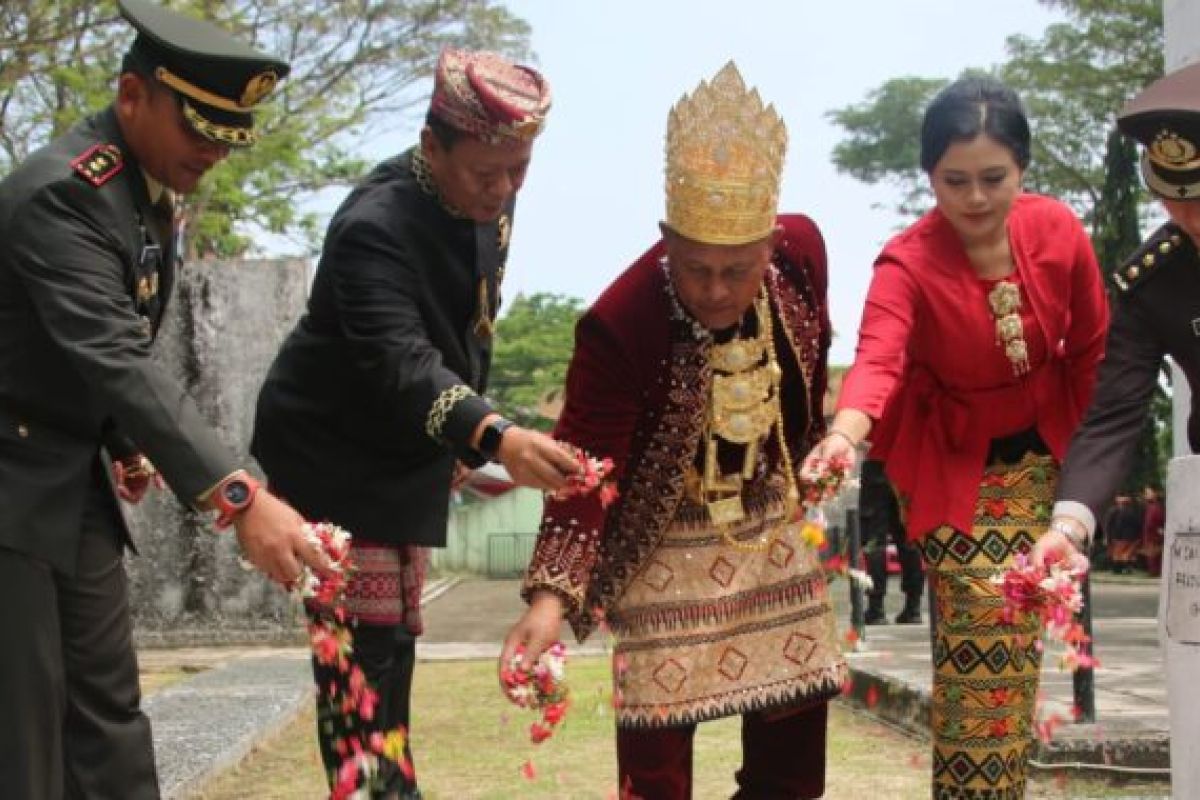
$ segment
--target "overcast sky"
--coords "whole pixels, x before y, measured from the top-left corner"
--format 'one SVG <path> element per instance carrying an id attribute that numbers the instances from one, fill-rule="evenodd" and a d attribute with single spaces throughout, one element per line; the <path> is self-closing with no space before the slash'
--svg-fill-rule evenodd
<path id="1" fill-rule="evenodd" d="M 747 82 L 778 109 L 788 128 L 790 140 L 780 210 L 806 212 L 825 234 L 830 264 L 830 301 L 836 334 L 830 363 L 849 363 L 873 257 L 900 222 L 888 210 L 897 198 L 889 187 L 869 187 L 834 171 L 829 155 L 841 132 L 825 118 L 829 110 L 862 101 L 868 91 L 898 76 L 954 77 L 966 67 L 987 67 L 1004 60 L 1004 41 L 1011 33 L 1038 35 L 1059 17 L 1032 0 L 790 0 L 591 0 L 508 0 L 507 6 L 530 23 L 537 64 L 554 87 L 554 106 L 518 203 L 504 294 L 550 291 L 592 299 L 655 239 L 663 210 L 663 139 L 670 105 L 733 58 Z M 415 129 L 396 131 L 394 150 L 415 141 Z"/>

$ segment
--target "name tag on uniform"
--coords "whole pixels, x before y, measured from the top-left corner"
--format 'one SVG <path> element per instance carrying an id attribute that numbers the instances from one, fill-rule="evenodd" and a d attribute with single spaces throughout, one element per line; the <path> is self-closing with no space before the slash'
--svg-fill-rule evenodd
<path id="1" fill-rule="evenodd" d="M 1193 332 L 1196 337 L 1200 337 L 1200 318 L 1196 318 L 1191 321 L 1191 325 Z"/>

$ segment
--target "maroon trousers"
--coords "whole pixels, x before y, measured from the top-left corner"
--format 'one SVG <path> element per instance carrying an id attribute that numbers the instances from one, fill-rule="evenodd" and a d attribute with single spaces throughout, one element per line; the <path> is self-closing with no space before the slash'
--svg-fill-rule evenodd
<path id="1" fill-rule="evenodd" d="M 739 788 L 733 800 L 814 800 L 824 794 L 826 746 L 827 702 L 786 715 L 753 713 L 742 716 L 742 766 L 735 775 Z M 651 729 L 617 729 L 617 750 L 621 800 L 690 800 L 692 793 L 692 744 L 696 726 Z"/>

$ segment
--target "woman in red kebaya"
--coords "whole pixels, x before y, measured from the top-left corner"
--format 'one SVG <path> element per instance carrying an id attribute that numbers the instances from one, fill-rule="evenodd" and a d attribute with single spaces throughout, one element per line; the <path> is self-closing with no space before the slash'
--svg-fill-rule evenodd
<path id="1" fill-rule="evenodd" d="M 1030 159 L 1030 130 L 1018 97 L 991 78 L 966 78 L 947 86 L 926 109 L 921 134 L 921 161 L 936 199 L 936 208 L 889 242 L 878 257 L 862 320 L 855 362 L 844 381 L 836 416 L 827 436 L 811 451 L 803 468 L 815 474 L 830 457 L 853 458 L 857 444 L 868 438 L 900 497 L 909 537 L 920 543 L 939 610 L 934 650 L 933 730 L 933 797 L 1023 799 L 1040 662 L 1037 622 L 1008 626 L 999 619 L 998 589 L 990 582 L 1046 528 L 1061 457 L 1090 397 L 1108 316 L 1101 278 L 1089 240 L 1075 215 L 1056 200 L 1022 191 L 1022 177 Z"/>

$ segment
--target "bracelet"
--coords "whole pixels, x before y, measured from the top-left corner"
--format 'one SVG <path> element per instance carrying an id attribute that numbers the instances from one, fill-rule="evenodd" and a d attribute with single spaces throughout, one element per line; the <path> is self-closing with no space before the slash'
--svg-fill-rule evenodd
<path id="1" fill-rule="evenodd" d="M 857 444 L 849 434 L 835 427 L 830 426 L 826 434 L 826 438 L 835 435 L 842 437 L 852 448 L 857 448 Z"/>
<path id="2" fill-rule="evenodd" d="M 1088 537 L 1085 531 L 1080 531 L 1081 525 L 1077 523 L 1073 524 L 1063 517 L 1055 517 L 1050 523 L 1049 528 L 1064 535 L 1081 553 L 1086 548 L 1088 541 Z"/>

